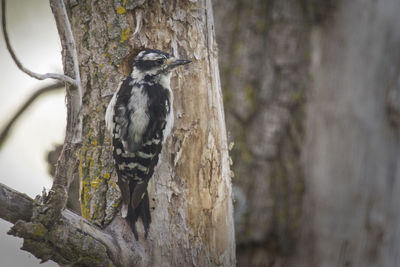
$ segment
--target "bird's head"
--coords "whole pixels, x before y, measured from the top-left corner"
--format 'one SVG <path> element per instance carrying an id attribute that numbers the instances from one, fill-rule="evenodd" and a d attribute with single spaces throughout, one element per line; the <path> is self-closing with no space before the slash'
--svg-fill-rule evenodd
<path id="1" fill-rule="evenodd" d="M 142 75 L 147 76 L 147 75 L 152 76 L 156 76 L 162 74 L 166 75 L 173 69 L 178 66 L 190 63 L 190 60 L 183 60 L 177 59 L 165 52 L 159 50 L 151 49 L 147 49 L 141 51 L 135 58 L 133 63 L 133 67 L 132 76 Z M 137 78 L 136 76 L 132 78 Z"/>

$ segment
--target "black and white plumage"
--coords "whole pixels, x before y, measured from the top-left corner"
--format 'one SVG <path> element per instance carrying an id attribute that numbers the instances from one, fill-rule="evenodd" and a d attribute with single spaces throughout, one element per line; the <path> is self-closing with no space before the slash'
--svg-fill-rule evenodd
<path id="1" fill-rule="evenodd" d="M 173 93 L 170 87 L 171 70 L 176 67 L 191 62 L 187 60 L 178 60 L 163 51 L 147 49 L 140 52 L 135 58 L 130 76 L 125 79 L 113 96 L 107 108 L 105 119 L 107 128 L 113 136 L 113 152 L 118 178 L 118 183 L 122 196 L 122 206 L 121 211 L 122 217 L 126 218 L 137 240 L 136 222 L 140 216 L 143 223 L 146 238 L 151 221 L 147 188 L 148 183 L 154 172 L 164 141 L 171 131 L 174 119 L 173 110 Z"/>

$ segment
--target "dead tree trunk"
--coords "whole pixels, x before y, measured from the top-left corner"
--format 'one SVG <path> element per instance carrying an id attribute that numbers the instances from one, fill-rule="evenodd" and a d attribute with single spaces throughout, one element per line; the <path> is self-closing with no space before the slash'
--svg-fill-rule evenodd
<path id="1" fill-rule="evenodd" d="M 104 131 L 104 113 L 109 100 L 101 97 L 115 91 L 122 76 L 118 71 L 118 67 L 132 50 L 144 47 L 165 50 L 180 58 L 190 58 L 194 63 L 186 70 L 180 70 L 172 81 L 175 97 L 174 105 L 176 117 L 175 129 L 163 152 L 158 170 L 151 181 L 151 191 L 150 195 L 153 217 L 150 234 L 148 240 L 141 239 L 136 245 L 148 257 L 140 257 L 138 263 L 160 265 L 168 262 L 172 265 L 185 265 L 193 262 L 202 266 L 223 264 L 230 265 L 234 262 L 233 249 L 234 245 L 232 215 L 230 180 L 226 134 L 214 36 L 212 11 L 210 1 L 189 2 L 175 1 L 168 1 L 161 3 L 157 1 L 127 1 L 123 3 L 107 1 L 70 4 L 72 26 L 77 40 L 84 88 L 83 133 L 83 142 L 80 154 L 81 200 L 82 215 L 102 226 L 108 224 L 113 217 L 119 200 L 116 188 L 110 150 L 110 138 Z"/>
<path id="2" fill-rule="evenodd" d="M 59 216 L 53 221 L 46 215 L 50 212 L 46 207 L 49 198 L 55 199 L 53 191 L 33 206 L 33 218 L 29 221 L 17 221 L 11 233 L 25 238 L 24 248 L 43 260 L 52 259 L 61 264 L 101 266 L 235 266 L 235 250 L 229 160 L 217 56 L 211 0 L 195 1 L 102 1 L 70 1 L 66 3 L 77 48 L 83 92 L 83 104 L 82 111 L 83 124 L 81 145 L 66 144 L 59 162 L 59 176 L 79 177 L 81 181 L 80 191 L 81 213 L 88 221 L 66 210 L 61 213 L 53 213 Z M 109 99 L 103 96 L 114 92 L 123 76 L 119 71 L 132 51 L 146 47 L 160 49 L 182 58 L 192 59 L 193 63 L 186 69 L 179 70 L 173 78 L 172 87 L 174 91 L 175 127 L 164 148 L 159 165 L 151 182 L 150 195 L 153 221 L 150 228 L 149 237 L 145 239 L 142 232 L 139 241 L 135 240 L 126 222 L 118 216 L 119 191 L 115 183 L 116 179 L 111 156 L 110 138 L 104 128 L 104 115 Z M 61 189 L 69 187 L 67 182 L 59 187 L 60 191 L 55 192 L 62 197 L 50 211 L 66 205 Z M 5 192 L 30 208 L 29 200 L 5 188 Z M 64 64 L 67 70 L 70 62 L 70 54 L 63 53 Z M 7 210 L 12 210 L 13 204 L 1 199 Z M 14 223 L 19 214 L 8 214 Z"/>

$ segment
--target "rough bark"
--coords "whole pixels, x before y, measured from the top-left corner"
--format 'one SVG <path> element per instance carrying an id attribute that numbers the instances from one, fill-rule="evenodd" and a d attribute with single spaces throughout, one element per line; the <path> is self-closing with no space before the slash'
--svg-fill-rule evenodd
<path id="1" fill-rule="evenodd" d="M 1 218 L 12 223 L 16 223 L 18 220 L 22 220 L 29 221 L 32 216 L 33 210 L 33 205 L 32 201 L 29 197 L 14 190 L 0 183 L 0 210 Z"/>
<path id="2" fill-rule="evenodd" d="M 73 31 L 77 42 L 83 88 L 83 140 L 80 152 L 81 204 L 82 216 L 111 231 L 122 231 L 135 248 L 130 253 L 132 263 L 139 266 L 186 266 L 190 264 L 205 266 L 221 265 L 232 266 L 235 262 L 229 162 L 216 48 L 214 37 L 214 25 L 210 1 L 105 1 L 70 1 L 69 8 Z M 160 49 L 169 52 L 179 58 L 191 59 L 193 63 L 189 67 L 178 70 L 171 81 L 175 96 L 174 107 L 176 116 L 174 130 L 163 150 L 159 165 L 150 185 L 150 195 L 153 220 L 148 238 L 144 239 L 141 225 L 139 242 L 135 241 L 124 221 L 109 223 L 117 215 L 119 204 L 119 191 L 115 183 L 116 179 L 111 156 L 110 137 L 104 128 L 104 115 L 109 99 L 103 96 L 114 92 L 123 76 L 118 70 L 120 65 L 132 51 L 143 47 Z"/>
<path id="3" fill-rule="evenodd" d="M 9 234 L 25 238 L 22 249 L 32 252 L 36 256 L 44 261 L 51 259 L 62 265 L 97 266 L 108 266 L 122 261 L 115 260 L 118 255 L 115 251 L 107 252 L 114 246 L 110 246 L 113 237 L 101 231 L 89 222 L 68 210 L 61 211 L 61 219 L 53 229 L 49 228 L 37 221 L 34 214 L 41 209 L 36 208 L 41 206 L 44 195 L 33 200 L 24 194 L 18 192 L 0 183 L 0 218 L 15 224 L 8 233 Z"/>
<path id="4" fill-rule="evenodd" d="M 230 141 L 234 143 L 232 153 L 234 174 L 235 220 L 238 266 L 283 266 L 286 257 L 292 253 L 296 239 L 301 212 L 301 202 L 304 189 L 304 176 L 301 161 L 301 152 L 304 141 L 304 110 L 309 82 L 308 74 L 310 49 L 309 40 L 311 30 L 309 18 L 309 7 L 305 1 L 259 0 L 239 0 L 235 1 L 219 0 L 214 2 L 217 38 L 220 50 L 221 77 Z"/>
<path id="5" fill-rule="evenodd" d="M 400 155 L 399 109 L 400 37 L 399 29 L 400 25 L 400 2 L 395 0 L 375 1 L 357 1 L 338 1 L 336 8 L 328 19 L 313 28 L 312 37 L 312 66 L 311 71 L 313 83 L 307 110 L 307 135 L 305 147 L 306 189 L 304 200 L 304 217 L 302 225 L 303 235 L 298 245 L 299 253 L 292 262 L 299 266 L 400 266 L 400 241 L 399 237 Z"/>

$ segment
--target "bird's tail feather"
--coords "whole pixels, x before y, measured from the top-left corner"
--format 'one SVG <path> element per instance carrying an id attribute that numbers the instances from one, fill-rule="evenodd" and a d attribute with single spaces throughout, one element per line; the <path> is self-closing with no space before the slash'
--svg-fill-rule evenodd
<path id="1" fill-rule="evenodd" d="M 150 226 L 151 220 L 150 208 L 149 203 L 149 199 L 148 195 L 147 190 L 146 190 L 145 194 L 139 204 L 135 209 L 131 203 L 130 202 L 128 209 L 127 220 L 134 234 L 136 240 L 138 240 L 138 235 L 136 227 L 136 223 L 140 217 L 141 219 L 144 227 L 145 233 L 145 238 L 147 238 L 148 232 Z"/>

